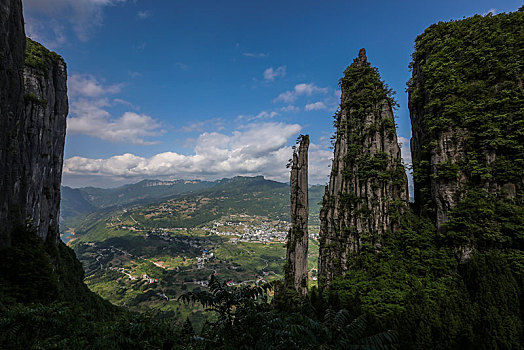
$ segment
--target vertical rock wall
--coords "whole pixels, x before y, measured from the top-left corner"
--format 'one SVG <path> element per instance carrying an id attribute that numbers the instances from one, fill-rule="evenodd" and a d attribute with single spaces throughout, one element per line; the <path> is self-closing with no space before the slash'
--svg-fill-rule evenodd
<path id="1" fill-rule="evenodd" d="M 54 235 L 53 240 L 58 240 L 58 226 L 61 176 L 66 124 L 66 117 L 68 110 L 66 83 L 66 66 L 61 57 L 30 40 L 26 41 L 24 31 L 21 0 L 0 0 L 0 224 L 0 247 L 11 245 L 13 228 L 30 223 L 42 239 L 47 239 L 49 234 Z"/>
<path id="2" fill-rule="evenodd" d="M 415 202 L 418 213 L 432 218 L 440 231 L 446 231 L 446 225 L 454 208 L 468 197 L 468 192 L 481 190 L 492 196 L 521 201 L 524 181 L 524 137 L 521 131 L 524 116 L 523 59 L 522 41 L 524 24 L 524 12 L 513 13 L 487 17 L 477 16 L 463 20 L 433 25 L 417 38 L 412 63 L 412 77 L 409 83 L 409 105 L 412 128 L 411 148 L 414 168 Z"/>
<path id="3" fill-rule="evenodd" d="M 300 137 L 300 142 L 298 150 L 294 150 L 290 176 L 291 222 L 291 227 L 288 236 L 287 242 L 285 278 L 286 288 L 292 287 L 302 296 L 306 295 L 308 290 L 308 274 L 307 265 L 308 243 L 308 160 L 309 136 L 305 135 Z"/>
<path id="4" fill-rule="evenodd" d="M 396 230 L 400 213 L 406 208 L 408 198 L 407 179 L 401 160 L 401 154 L 397 139 L 393 109 L 395 103 L 391 96 L 391 92 L 381 80 L 377 70 L 367 62 L 366 51 L 361 49 L 359 55 L 347 69 L 340 83 L 342 89 L 341 106 L 335 121 L 336 131 L 333 164 L 329 183 L 326 188 L 321 213 L 319 268 L 320 283 L 329 285 L 334 277 L 343 275 L 350 267 L 350 257 L 365 251 L 377 252 L 380 248 L 381 236 L 387 232 Z"/>
<path id="5" fill-rule="evenodd" d="M 21 0 L 0 0 L 0 246 L 10 245 L 11 238 L 9 233 L 16 221 L 20 221 L 24 216 L 23 208 L 26 204 L 22 201 L 20 180 L 23 174 L 20 150 L 23 142 L 24 121 L 22 116 L 24 104 L 23 95 L 23 78 L 25 43 L 25 36 L 23 24 Z"/>
<path id="6" fill-rule="evenodd" d="M 25 178 L 27 182 L 25 191 L 26 215 L 36 229 L 39 236 L 45 240 L 50 233 L 55 235 L 58 240 L 58 229 L 61 179 L 66 127 L 66 117 L 68 113 L 67 82 L 66 65 L 62 58 L 34 41 L 27 39 L 27 49 L 26 66 L 24 70 L 25 104 L 25 144 L 27 157 L 25 161 Z"/>

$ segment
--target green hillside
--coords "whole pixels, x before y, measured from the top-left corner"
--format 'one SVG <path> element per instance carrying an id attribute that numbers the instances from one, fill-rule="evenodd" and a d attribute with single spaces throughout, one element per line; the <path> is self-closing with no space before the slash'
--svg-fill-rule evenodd
<path id="1" fill-rule="evenodd" d="M 124 209 L 137 214 L 133 218 L 148 227 L 192 227 L 204 224 L 212 220 L 231 213 L 243 213 L 249 215 L 262 215 L 289 221 L 289 184 L 264 179 L 263 177 L 237 177 L 229 179 L 224 179 L 213 182 L 188 181 L 182 180 L 167 182 L 148 180 L 114 189 L 88 188 L 73 189 L 66 187 L 62 187 L 62 203 L 61 209 L 62 229 L 72 229 L 78 233 L 83 234 L 96 230 L 100 220 L 105 220 L 114 213 Z M 309 189 L 310 215 L 310 224 L 318 225 L 319 221 L 318 216 L 324 190 L 322 185 L 314 185 Z M 109 205 L 110 201 L 115 199 L 115 205 Z"/>
<path id="2" fill-rule="evenodd" d="M 189 317 L 195 326 L 200 326 L 204 320 L 202 308 L 190 308 L 175 300 L 185 291 L 200 291 L 212 273 L 234 284 L 249 285 L 258 281 L 273 281 L 282 278 L 286 239 L 290 217 L 289 184 L 266 180 L 262 177 L 237 177 L 208 183 L 190 183 L 188 188 L 183 180 L 177 182 L 179 191 L 201 185 L 205 187 L 189 193 L 175 193 L 169 184 L 151 186 L 152 181 L 146 181 L 113 190 L 86 188 L 74 190 L 67 188 L 63 193 L 66 205 L 77 205 L 77 216 L 70 216 L 66 221 L 74 235 L 69 232 L 63 239 L 71 239 L 70 243 L 86 270 L 86 282 L 90 289 L 116 305 L 125 305 L 134 310 L 144 311 L 156 309 L 172 313 L 179 319 Z M 310 226 L 312 234 L 318 234 L 318 218 L 324 187 L 319 185 L 310 187 Z M 315 283 L 318 254 L 318 243 L 312 238 L 309 260 L 311 283 Z M 120 193 L 121 205 L 94 208 L 114 196 L 116 192 Z M 169 197 L 158 189 L 166 186 L 173 191 Z M 93 211 L 89 212 L 81 211 L 83 206 Z M 155 279 L 151 284 L 149 278 Z"/>

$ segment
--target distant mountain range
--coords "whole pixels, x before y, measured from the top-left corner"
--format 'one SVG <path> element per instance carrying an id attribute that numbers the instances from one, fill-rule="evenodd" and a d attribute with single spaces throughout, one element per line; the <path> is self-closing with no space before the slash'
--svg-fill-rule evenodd
<path id="1" fill-rule="evenodd" d="M 242 204 L 243 208 L 249 212 L 259 212 L 261 207 L 263 213 L 281 217 L 285 219 L 289 219 L 289 184 L 264 179 L 264 176 L 250 177 L 239 177 L 227 178 L 215 181 L 185 180 L 166 181 L 156 180 L 144 180 L 137 183 L 109 189 L 91 187 L 79 188 L 62 187 L 61 196 L 61 221 L 63 229 L 76 226 L 81 222 L 94 221 L 116 210 L 128 207 L 139 207 L 183 197 L 190 201 L 196 196 L 204 196 L 213 199 L 226 197 L 232 199 L 228 201 L 217 201 L 219 207 L 219 212 L 226 212 L 237 206 L 239 199 L 248 196 L 248 201 L 244 198 Z M 310 187 L 310 216 L 313 224 L 318 220 L 318 215 L 325 186 L 316 185 Z"/>

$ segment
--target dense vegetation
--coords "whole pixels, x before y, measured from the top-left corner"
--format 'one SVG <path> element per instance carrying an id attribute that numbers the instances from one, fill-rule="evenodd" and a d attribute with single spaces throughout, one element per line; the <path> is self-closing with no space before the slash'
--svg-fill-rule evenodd
<path id="1" fill-rule="evenodd" d="M 432 175 L 446 181 L 458 181 L 461 175 L 467 178 L 469 185 L 465 190 L 482 186 L 487 188 L 494 184 L 501 186 L 507 183 L 515 184 L 522 194 L 522 179 L 524 175 L 524 98 L 523 85 L 524 63 L 524 47 L 522 43 L 524 23 L 524 12 L 520 11 L 508 14 L 476 16 L 463 20 L 435 24 L 426 29 L 416 40 L 412 66 L 415 76 L 408 84 L 410 109 L 422 116 L 420 128 L 426 133 L 427 140 L 423 146 L 421 158 L 414 162 L 414 180 L 421 197 L 416 199 L 423 212 L 432 215 L 434 209 L 428 184 Z M 439 137 L 450 130 L 454 133 L 455 146 L 462 152 L 456 161 L 440 164 L 437 174 L 431 174 L 431 152 L 436 148 Z"/>
<path id="2" fill-rule="evenodd" d="M 402 214 L 400 232 L 384 236 L 380 254 L 370 249 L 349 260 L 350 272 L 334 282 L 330 290 L 325 291 L 323 298 L 330 305 L 348 309 L 352 317 L 367 314 L 372 330 L 392 328 L 398 330 L 401 348 L 464 349 L 519 349 L 524 340 L 524 275 L 524 193 L 523 189 L 524 167 L 524 90 L 522 85 L 524 56 L 522 41 L 524 28 L 524 12 L 490 16 L 475 16 L 466 20 L 434 24 L 417 38 L 412 66 L 416 77 L 409 83 L 410 109 L 417 109 L 422 121 L 419 126 L 425 137 L 422 141 L 423 154 L 420 160 L 414 162 L 415 188 L 423 195 L 415 198 L 415 207 L 423 209 Z M 461 180 L 460 201 L 449 213 L 448 221 L 438 230 L 435 226 L 432 178 L 439 178 L 441 184 Z M 453 132 L 452 142 L 461 150 L 457 161 L 438 164 L 437 168 L 431 168 L 431 156 L 438 147 L 438 142 L 444 132 Z"/>
<path id="3" fill-rule="evenodd" d="M 382 250 L 378 255 L 372 252 L 364 252 L 352 261 L 351 271 L 343 278 L 336 280 L 330 290 L 326 291 L 324 297 L 331 304 L 348 309 L 352 316 L 363 314 L 368 315 L 375 330 L 394 328 L 400 332 L 401 348 L 414 349 L 425 347 L 435 349 L 463 348 L 486 349 L 505 349 L 518 348 L 523 335 L 521 303 L 524 281 L 522 274 L 522 252 L 494 250 L 474 254 L 467 263 L 459 264 L 455 257 L 453 247 L 447 245 L 432 223 L 427 219 L 421 219 L 410 212 L 403 216 L 401 231 L 396 234 L 384 237 Z"/>
<path id="4" fill-rule="evenodd" d="M 25 65 L 29 67 L 37 69 L 45 74 L 47 74 L 50 66 L 54 63 L 60 61 L 65 65 L 63 58 L 55 52 L 49 50 L 39 43 L 34 41 L 29 38 L 26 38 L 26 46 Z"/>
<path id="5" fill-rule="evenodd" d="M 424 84 L 409 82 L 411 105 L 421 109 L 424 116 L 423 127 L 428 133 L 427 158 L 440 133 L 451 130 L 467 130 L 461 139 L 466 155 L 457 163 L 441 164 L 434 175 L 425 159 L 414 165 L 414 175 L 423 197 L 423 211 L 407 210 L 400 218 L 400 231 L 382 236 L 380 253 L 367 248 L 351 258 L 349 272 L 334 281 L 330 288 L 322 291 L 313 288 L 309 296 L 289 309 L 287 304 L 271 303 L 270 285 L 230 287 L 212 277 L 208 289 L 193 289 L 182 295 L 181 301 L 211 309 L 216 314 L 198 333 L 188 320 L 165 319 L 163 314 L 136 314 L 114 306 L 91 293 L 83 282 L 84 273 L 73 252 L 62 243 L 44 242 L 24 228 L 19 229 L 11 246 L 0 250 L 0 347 L 5 349 L 42 348 L 86 349 L 91 348 L 156 349 L 189 348 L 201 349 L 250 348 L 292 349 L 387 348 L 397 345 L 403 349 L 520 349 L 524 341 L 524 215 L 523 182 L 524 174 L 523 45 L 524 12 L 478 17 L 433 25 L 417 38 L 414 68 L 424 76 Z M 460 172 L 468 179 L 463 198 L 450 213 L 448 222 L 439 230 L 434 225 L 429 184 L 432 175 L 451 182 Z M 145 248 L 136 244 L 137 237 L 115 237 L 104 243 L 123 245 L 137 255 L 144 254 Z M 391 99 L 390 92 L 384 84 L 367 91 Z M 362 171 L 375 171 L 375 160 L 380 168 L 380 159 L 362 161 Z M 217 196 L 230 183 L 222 183 L 206 192 Z M 87 196 L 76 203 L 87 211 L 92 210 Z M 359 105 L 349 106 L 359 113 L 367 109 L 365 99 Z M 192 250 L 191 245 L 169 248 L 171 253 L 179 253 L 176 249 Z M 366 77 L 377 78 L 375 71 L 368 70 Z M 241 206 L 234 200 L 229 207 L 240 210 Z M 90 254 L 90 248 L 83 246 L 78 252 Z M 370 85 L 363 79 L 361 88 L 365 91 Z M 238 199 L 242 194 L 240 190 L 230 196 Z M 111 214 L 97 214 L 105 219 Z M 395 126 L 391 125 L 379 125 L 387 129 Z M 350 88 L 343 79 L 342 87 Z"/>

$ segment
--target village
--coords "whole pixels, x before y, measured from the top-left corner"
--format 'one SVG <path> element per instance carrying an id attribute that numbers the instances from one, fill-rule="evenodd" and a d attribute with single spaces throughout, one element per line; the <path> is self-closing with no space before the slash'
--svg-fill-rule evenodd
<path id="1" fill-rule="evenodd" d="M 106 224 L 106 228 L 117 230 L 124 230 L 143 234 L 145 238 L 156 236 L 171 242 L 174 240 L 173 235 L 184 235 L 199 234 L 225 236 L 231 236 L 231 242 L 253 242 L 260 243 L 285 242 L 290 225 L 287 221 L 260 216 L 251 216 L 243 214 L 230 215 L 213 221 L 208 224 L 199 227 L 193 228 L 163 227 L 157 228 L 148 227 L 138 221 L 130 214 L 127 220 L 123 220 L 119 215 L 111 217 Z M 127 214 L 126 209 L 121 214 Z"/>

